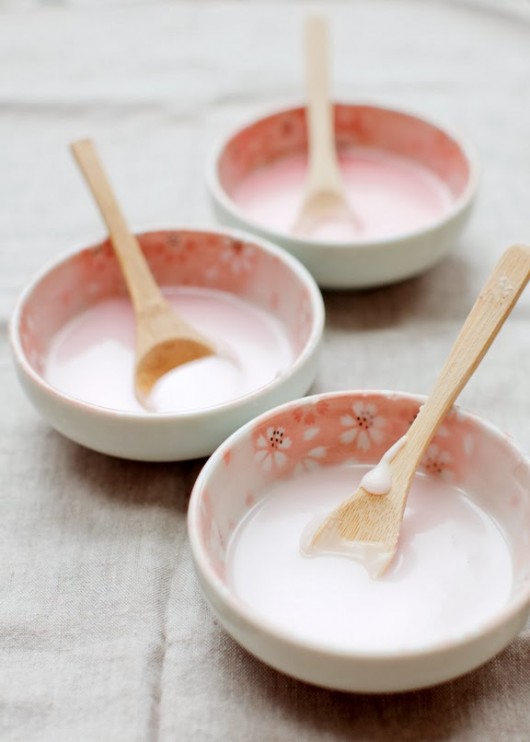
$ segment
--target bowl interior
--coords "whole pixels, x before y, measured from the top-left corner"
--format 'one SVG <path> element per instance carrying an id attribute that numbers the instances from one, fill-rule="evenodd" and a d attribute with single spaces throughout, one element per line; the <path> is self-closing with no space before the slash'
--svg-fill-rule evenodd
<path id="1" fill-rule="evenodd" d="M 415 160 L 436 174 L 447 186 L 455 201 L 463 195 L 470 181 L 470 163 L 461 146 L 448 134 L 441 129 L 426 121 L 406 113 L 372 106 L 339 104 L 334 106 L 334 123 L 337 148 L 361 147 L 385 150 L 393 154 Z M 241 181 L 253 171 L 284 156 L 307 150 L 306 110 L 301 107 L 280 112 L 261 119 L 235 133 L 222 149 L 217 166 L 217 175 L 222 188 L 230 198 Z"/>
<path id="2" fill-rule="evenodd" d="M 307 346 L 315 330 L 315 310 L 310 289 L 291 259 L 283 259 L 276 250 L 269 251 L 250 240 L 225 234 L 183 230 L 150 232 L 137 236 L 156 280 L 161 286 L 187 286 L 206 287 L 229 292 L 275 315 L 282 322 L 292 347 L 295 362 Z M 21 353 L 35 373 L 42 375 L 48 346 L 55 333 L 70 319 L 90 306 L 106 298 L 126 294 L 126 288 L 111 243 L 107 241 L 71 254 L 43 273 L 31 286 L 22 299 L 14 330 L 20 342 Z"/>
<path id="3" fill-rule="evenodd" d="M 266 485 L 314 467 L 345 463 L 375 464 L 394 441 L 405 433 L 417 414 L 421 400 L 410 395 L 376 392 L 322 394 L 289 404 L 261 416 L 237 433 L 213 455 L 198 481 L 192 500 L 191 523 L 210 576 L 222 590 L 226 589 L 225 562 L 227 547 L 236 525 L 262 496 Z M 512 551 L 515 573 L 513 599 L 530 590 L 530 463 L 508 437 L 481 420 L 455 407 L 448 415 L 428 449 L 420 468 L 430 476 L 444 479 L 461 488 L 498 522 Z"/>

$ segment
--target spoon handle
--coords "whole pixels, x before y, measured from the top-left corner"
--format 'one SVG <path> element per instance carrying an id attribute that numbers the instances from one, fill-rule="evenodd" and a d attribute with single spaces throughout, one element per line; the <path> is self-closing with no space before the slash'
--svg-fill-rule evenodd
<path id="1" fill-rule="evenodd" d="M 137 240 L 129 230 L 95 147 L 89 138 L 72 143 L 71 148 L 72 152 L 87 182 L 104 221 L 108 228 L 113 246 L 121 267 L 136 314 L 165 302 L 153 277 Z"/>
<path id="2" fill-rule="evenodd" d="M 455 342 L 427 401 L 421 408 L 407 435 L 407 445 L 397 454 L 396 459 L 401 458 L 403 463 L 406 459 L 415 470 L 435 431 L 476 369 L 512 310 L 530 278 L 530 247 L 522 246 L 512 246 L 504 252 L 473 306 Z M 405 453 L 405 447 L 409 453 L 400 458 L 401 451 Z"/>
<path id="3" fill-rule="evenodd" d="M 308 103 L 307 114 L 309 149 L 308 191 L 341 191 L 341 179 L 336 152 L 333 119 L 333 109 L 329 98 L 328 83 L 329 78 L 328 67 L 328 32 L 326 20 L 319 16 L 309 16 L 305 26 L 305 49 Z"/>

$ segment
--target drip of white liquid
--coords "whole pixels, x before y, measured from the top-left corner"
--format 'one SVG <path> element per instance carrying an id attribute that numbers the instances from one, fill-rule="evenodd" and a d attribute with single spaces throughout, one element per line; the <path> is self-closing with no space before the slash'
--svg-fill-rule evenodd
<path id="1" fill-rule="evenodd" d="M 368 494 L 381 495 L 387 494 L 390 490 L 392 485 L 392 475 L 390 467 L 391 462 L 399 450 L 403 447 L 408 437 L 404 435 L 389 449 L 385 453 L 377 465 L 366 473 L 361 480 L 360 485 Z"/>

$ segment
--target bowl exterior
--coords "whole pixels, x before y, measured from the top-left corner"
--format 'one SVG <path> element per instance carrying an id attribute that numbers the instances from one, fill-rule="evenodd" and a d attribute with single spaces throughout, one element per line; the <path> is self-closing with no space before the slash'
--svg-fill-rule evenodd
<path id="1" fill-rule="evenodd" d="M 226 207 L 224 202 L 217 199 L 215 193 L 211 193 L 211 200 L 214 212 L 220 224 L 250 230 L 266 239 L 273 240 L 299 259 L 314 277 L 320 287 L 324 289 L 363 289 L 386 285 L 410 278 L 426 271 L 456 249 L 459 237 L 471 214 L 475 200 L 469 200 L 464 207 L 446 220 L 427 230 L 387 242 L 368 244 L 353 244 L 346 248 L 331 242 L 305 243 L 285 235 L 278 235 L 255 223 L 250 222 Z"/>
<path id="2" fill-rule="evenodd" d="M 451 646 L 435 652 L 426 652 L 415 655 L 379 658 L 358 656 L 353 660 L 350 656 L 314 651 L 289 641 L 272 632 L 262 631 L 224 601 L 220 601 L 208 582 L 198 575 L 202 589 L 212 609 L 227 632 L 242 646 L 254 656 L 275 669 L 299 680 L 333 690 L 360 693 L 392 693 L 416 690 L 436 685 L 456 678 L 481 666 L 505 648 L 524 627 L 530 614 L 530 603 L 522 607 L 502 625 L 494 627 L 462 646 Z"/>
<path id="3" fill-rule="evenodd" d="M 288 379 L 280 385 L 251 395 L 237 404 L 228 405 L 197 415 L 129 416 L 120 412 L 85 405 L 50 391 L 26 372 L 20 364 L 16 363 L 17 376 L 27 396 L 41 416 L 58 432 L 77 443 L 100 453 L 132 460 L 157 462 L 186 460 L 208 456 L 233 432 L 254 417 L 277 405 L 306 394 L 316 375 L 318 363 L 319 348 L 315 347 L 313 351 Z"/>

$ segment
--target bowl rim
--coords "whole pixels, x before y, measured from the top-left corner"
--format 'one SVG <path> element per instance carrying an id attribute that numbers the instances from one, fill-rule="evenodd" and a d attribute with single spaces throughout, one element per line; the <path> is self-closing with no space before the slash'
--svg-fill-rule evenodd
<path id="1" fill-rule="evenodd" d="M 469 176 L 462 194 L 452 202 L 451 207 L 445 214 L 422 227 L 382 238 L 353 241 L 330 241 L 309 237 L 300 237 L 268 227 L 252 219 L 234 203 L 222 185 L 219 175 L 219 161 L 227 145 L 237 134 L 262 120 L 305 108 L 305 104 L 302 100 L 289 105 L 265 109 L 260 113 L 246 118 L 219 137 L 207 156 L 205 166 L 205 181 L 210 195 L 231 217 L 246 230 L 263 235 L 268 239 L 279 243 L 314 251 L 324 246 L 339 251 L 356 251 L 361 253 L 379 247 L 393 247 L 403 242 L 434 233 L 469 209 L 477 192 L 480 179 L 480 167 L 476 150 L 465 137 L 444 124 L 435 121 L 412 109 L 380 104 L 364 100 L 349 101 L 341 99 L 333 99 L 333 105 L 338 106 L 366 108 L 399 114 L 414 119 L 442 132 L 456 144 L 466 160 L 469 170 Z"/>
<path id="2" fill-rule="evenodd" d="M 141 228 L 131 227 L 131 231 L 137 236 L 152 234 L 158 232 L 187 232 L 225 236 L 252 244 L 279 259 L 308 290 L 312 312 L 311 331 L 302 350 L 295 361 L 269 383 L 225 403 L 183 412 L 162 412 L 121 410 L 94 404 L 65 393 L 50 384 L 30 364 L 22 347 L 19 330 L 22 311 L 33 290 L 50 272 L 84 250 L 96 248 L 109 239 L 108 233 L 104 232 L 86 242 L 67 249 L 45 263 L 26 284 L 18 296 L 9 318 L 8 329 L 9 339 L 15 361 L 23 373 L 44 393 L 61 403 L 65 403 L 89 415 L 101 416 L 110 419 L 124 418 L 131 420 L 157 422 L 177 420 L 184 422 L 221 414 L 239 409 L 279 387 L 298 373 L 318 350 L 322 339 L 325 321 L 325 307 L 322 295 L 313 277 L 297 258 L 265 238 L 237 229 L 195 224 L 172 226 L 156 224 Z"/>
<path id="3" fill-rule="evenodd" d="M 205 550 L 202 546 L 197 525 L 200 514 L 201 495 L 207 488 L 211 472 L 223 458 L 225 452 L 246 435 L 258 424 L 263 424 L 269 416 L 286 411 L 298 405 L 347 396 L 354 398 L 358 396 L 375 395 L 398 398 L 423 403 L 428 396 L 395 390 L 377 389 L 349 389 L 340 391 L 325 392 L 290 401 L 269 410 L 245 424 L 226 439 L 207 460 L 197 478 L 191 492 L 187 516 L 188 536 L 195 566 L 200 577 L 206 581 L 218 600 L 235 615 L 251 626 L 253 630 L 316 656 L 344 660 L 360 660 L 373 663 L 430 657 L 435 657 L 464 647 L 493 633 L 512 620 L 530 605 L 530 580 L 523 586 L 521 593 L 509 599 L 508 603 L 495 615 L 476 628 L 461 635 L 424 647 L 375 651 L 349 650 L 330 646 L 324 642 L 301 639 L 292 632 L 279 626 L 239 599 L 211 566 Z M 458 414 L 477 423 L 486 432 L 516 452 L 530 470 L 530 458 L 512 436 L 470 410 L 454 405 L 453 409 L 457 410 Z"/>

